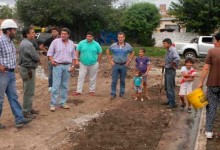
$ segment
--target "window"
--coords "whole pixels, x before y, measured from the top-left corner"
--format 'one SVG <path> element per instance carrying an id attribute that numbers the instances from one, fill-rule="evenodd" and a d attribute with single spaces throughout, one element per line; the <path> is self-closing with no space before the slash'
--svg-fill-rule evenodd
<path id="1" fill-rule="evenodd" d="M 213 38 L 211 37 L 203 37 L 202 40 L 203 43 L 209 44 L 213 44 Z"/>

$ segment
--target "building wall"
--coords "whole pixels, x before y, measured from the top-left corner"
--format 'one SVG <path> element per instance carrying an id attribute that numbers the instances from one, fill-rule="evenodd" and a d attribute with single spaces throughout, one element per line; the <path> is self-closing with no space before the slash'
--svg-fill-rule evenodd
<path id="1" fill-rule="evenodd" d="M 160 21 L 160 25 L 158 29 L 157 27 L 157 31 L 160 31 L 160 29 L 165 29 L 165 25 L 176 25 L 178 24 L 171 22 L 173 21 Z"/>
<path id="2" fill-rule="evenodd" d="M 152 36 L 152 38 L 155 38 L 155 43 L 156 41 L 155 47 L 163 47 L 162 41 L 164 40 L 162 39 L 169 38 L 173 41 L 171 42 L 189 42 L 194 38 L 198 36 L 198 34 L 196 33 L 187 33 L 171 32 L 154 32 Z"/>

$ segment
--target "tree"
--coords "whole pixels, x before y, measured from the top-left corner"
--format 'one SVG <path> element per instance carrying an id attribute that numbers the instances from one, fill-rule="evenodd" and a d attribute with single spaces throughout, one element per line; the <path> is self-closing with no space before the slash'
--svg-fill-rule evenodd
<path id="1" fill-rule="evenodd" d="M 153 4 L 144 2 L 140 3 L 138 3 L 133 5 L 126 10 L 125 11 L 122 17 L 121 22 L 122 29 L 126 32 L 127 37 L 128 37 L 133 41 L 138 44 L 144 45 L 148 45 L 149 46 L 154 44 L 151 38 L 152 33 L 160 23 L 160 16 L 158 8 Z"/>
<path id="2" fill-rule="evenodd" d="M 84 38 L 85 33 L 90 30 L 96 33 L 98 33 L 101 29 L 105 28 L 108 23 L 107 17 L 112 8 L 111 7 L 111 3 L 115 0 L 55 0 L 57 1 L 51 0 L 33 0 L 29 1 L 25 0 L 17 0 L 16 3 L 17 8 L 19 17 L 26 25 L 32 24 L 42 26 L 54 25 L 66 27 L 70 28 L 74 33 L 74 38 L 78 40 Z"/>
<path id="3" fill-rule="evenodd" d="M 214 32 L 218 27 L 220 23 L 220 5 L 219 0 L 178 0 L 178 3 L 172 2 L 170 7 L 169 10 L 169 14 L 174 15 L 177 19 L 177 23 L 187 28 L 187 30 L 199 33 L 201 35 L 208 35 Z"/>
<path id="4" fill-rule="evenodd" d="M 6 19 L 13 18 L 14 15 L 13 10 L 13 9 L 8 6 L 10 5 L 3 5 L 1 6 L 0 4 L 0 13 L 1 11 L 0 15 L 0 19 Z"/>

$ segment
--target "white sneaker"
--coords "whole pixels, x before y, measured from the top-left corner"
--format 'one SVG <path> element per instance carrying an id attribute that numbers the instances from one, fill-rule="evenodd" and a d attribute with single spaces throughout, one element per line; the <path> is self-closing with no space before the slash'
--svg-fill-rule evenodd
<path id="1" fill-rule="evenodd" d="M 137 98 L 134 99 L 135 101 L 139 99 Z"/>
<path id="2" fill-rule="evenodd" d="M 142 99 L 141 97 L 141 101 L 144 101 L 143 97 Z"/>
<path id="3" fill-rule="evenodd" d="M 50 111 L 54 112 L 56 108 L 54 107 L 56 106 L 51 105 L 50 107 Z"/>
<path id="4" fill-rule="evenodd" d="M 206 138 L 208 139 L 212 139 L 213 133 L 211 132 L 205 132 Z"/>
<path id="5" fill-rule="evenodd" d="M 49 87 L 48 90 L 50 93 L 52 91 L 52 87 Z"/>

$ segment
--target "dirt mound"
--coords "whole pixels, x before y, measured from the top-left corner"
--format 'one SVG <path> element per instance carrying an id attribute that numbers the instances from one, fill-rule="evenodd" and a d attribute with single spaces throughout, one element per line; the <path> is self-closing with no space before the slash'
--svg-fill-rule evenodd
<path id="1" fill-rule="evenodd" d="M 164 131 L 168 125 L 170 119 L 169 112 L 164 112 L 168 110 L 159 110 L 155 100 L 152 100 L 143 102 L 131 100 L 126 101 L 119 106 L 118 108 L 106 111 L 101 117 L 92 119 L 87 126 L 83 129 L 79 129 L 75 132 L 70 134 L 70 140 L 75 150 L 91 150 L 118 149 L 122 150 L 135 149 L 156 149 L 159 141 Z"/>

